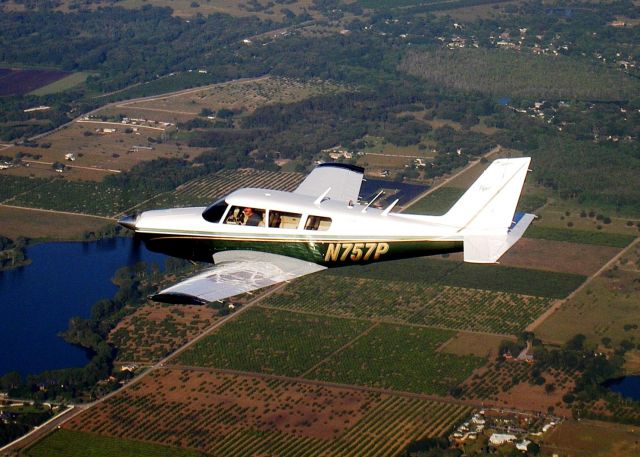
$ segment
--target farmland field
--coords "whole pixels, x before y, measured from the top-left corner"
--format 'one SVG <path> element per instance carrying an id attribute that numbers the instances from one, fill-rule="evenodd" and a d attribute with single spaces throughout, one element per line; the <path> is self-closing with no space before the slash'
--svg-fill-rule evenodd
<path id="1" fill-rule="evenodd" d="M 543 451 L 549 453 L 566 453 L 588 457 L 604 456 L 630 457 L 637 456 L 640 452 L 640 433 L 637 426 L 631 426 L 620 424 L 583 420 L 578 422 L 574 421 L 566 421 L 559 425 L 545 440 Z"/>
<path id="2" fill-rule="evenodd" d="M 145 362 L 158 360 L 178 348 L 197 335 L 216 321 L 217 311 L 208 306 L 149 304 L 137 309 L 134 313 L 122 319 L 109 335 L 109 341 L 118 351 L 118 360 L 125 361 Z"/>
<path id="3" fill-rule="evenodd" d="M 193 449 L 215 455 L 242 455 L 252 453 L 288 456 L 329 454 L 346 456 L 395 455 L 409 442 L 422 437 L 439 436 L 447 432 L 454 423 L 470 413 L 471 409 L 466 406 L 343 388 L 217 372 L 163 369 L 152 373 L 139 383 L 65 424 L 66 429 L 92 433 L 110 437 Z"/>
<path id="4" fill-rule="evenodd" d="M 21 95 L 26 94 L 40 87 L 45 86 L 59 79 L 66 77 L 69 73 L 58 70 L 44 69 L 10 69 L 2 68 L 0 71 L 0 96 L 15 95 Z"/>
<path id="5" fill-rule="evenodd" d="M 7 203 L 7 200 L 36 187 L 47 183 L 47 180 L 37 179 L 29 179 L 21 177 L 10 176 L 2 174 L 0 177 L 0 203 Z"/>
<path id="6" fill-rule="evenodd" d="M 53 239 L 66 240 L 81 239 L 86 232 L 97 232 L 111 223 L 107 220 L 90 216 L 56 213 L 46 211 L 0 206 L 0 234 L 14 239 L 19 236 L 37 239 Z"/>
<path id="7" fill-rule="evenodd" d="M 480 331 L 501 334 L 517 334 L 546 310 L 551 304 L 551 300 L 547 298 L 465 288 L 445 286 L 439 294 L 410 319 L 411 323 L 463 330 Z"/>
<path id="8" fill-rule="evenodd" d="M 179 356 L 174 362 L 191 366 L 204 366 L 292 376 L 299 376 L 318 362 L 358 335 L 372 325 L 368 322 L 348 320 L 331 317 L 323 317 L 259 308 L 252 308 L 228 323 Z"/>
<path id="9" fill-rule="evenodd" d="M 302 181 L 305 175 L 297 173 L 261 171 L 253 169 L 240 169 L 232 171 L 227 170 L 213 175 L 195 179 L 180 186 L 173 192 L 169 192 L 161 195 L 146 203 L 144 208 L 158 208 L 180 206 L 207 206 L 222 197 L 239 188 L 248 187 L 266 188 L 276 190 L 293 191 Z"/>
<path id="10" fill-rule="evenodd" d="M 466 189 L 450 187 L 441 187 L 420 200 L 407 209 L 407 213 L 416 214 L 421 214 L 437 216 L 444 215 L 464 193 Z"/>
<path id="11" fill-rule="evenodd" d="M 38 162 L 44 162 L 51 178 L 60 176 L 51 167 L 52 162 L 62 162 L 72 167 L 85 167 L 102 169 L 101 174 L 80 168 L 71 168 L 65 172 L 65 178 L 73 180 L 100 180 L 114 172 L 109 170 L 127 171 L 140 162 L 162 157 L 182 158 L 186 152 L 193 158 L 201 153 L 202 149 L 174 145 L 176 144 L 150 142 L 149 138 L 159 138 L 163 132 L 159 127 L 153 129 L 141 126 L 136 127 L 138 131 L 134 132 L 132 126 L 115 123 L 83 122 L 74 123 L 39 140 L 40 144 L 45 144 L 49 147 L 32 148 L 23 146 L 16 146 L 4 152 L 15 155 L 19 153 L 24 154 L 23 160 L 36 160 L 29 156 L 37 155 Z M 115 133 L 103 134 L 95 131 L 104 128 L 115 128 Z M 72 162 L 64 160 L 67 153 L 76 154 L 76 160 Z M 12 168 L 4 172 L 10 174 L 18 174 L 22 168 Z M 141 149 L 134 148 L 141 145 Z"/>
<path id="12" fill-rule="evenodd" d="M 26 450 L 23 455 L 30 457 L 48 457 L 52 456 L 77 457 L 104 457 L 115 456 L 132 457 L 143 456 L 166 457 L 196 457 L 202 454 L 189 450 L 136 441 L 126 440 L 75 431 L 61 429 L 56 431 Z"/>
<path id="13" fill-rule="evenodd" d="M 49 182 L 15 198 L 10 204 L 29 207 L 89 214 L 103 216 L 110 216 L 118 213 L 149 197 L 149 195 L 130 195 L 124 192 L 121 188 L 93 182 L 75 182 L 63 180 L 53 180 Z"/>
<path id="14" fill-rule="evenodd" d="M 398 390 L 444 395 L 470 375 L 473 370 L 485 362 L 484 358 L 472 356 L 456 356 L 436 351 L 442 344 L 454 336 L 456 332 L 390 324 L 380 324 L 349 346 L 321 364 L 305 377 L 335 382 L 388 388 Z"/>
<path id="15" fill-rule="evenodd" d="M 223 108 L 245 112 L 252 112 L 257 108 L 266 104 L 283 102 L 291 103 L 320 94 L 325 94 L 345 90 L 340 86 L 330 82 L 320 80 L 305 82 L 287 78 L 267 77 L 234 81 L 217 84 L 196 89 L 177 95 L 155 97 L 151 100 L 135 102 L 125 102 L 118 104 L 117 108 L 111 108 L 109 112 L 132 113 L 137 117 L 146 112 L 148 116 L 157 113 L 176 113 L 182 121 L 195 117 L 205 108 L 216 112 Z"/>
<path id="16" fill-rule="evenodd" d="M 534 224 L 527 229 L 524 236 L 528 238 L 551 240 L 612 247 L 617 248 L 623 248 L 633 241 L 638 234 L 634 233 L 633 229 L 628 229 L 628 234 L 604 232 L 593 230 L 586 230 L 545 226 Z"/>
<path id="17" fill-rule="evenodd" d="M 555 99 L 570 98 L 581 98 L 603 100 L 617 100 L 626 99 L 639 91 L 640 84 L 628 76 L 610 69 L 592 66 L 588 61 L 570 57 L 558 56 L 540 56 L 495 49 L 478 49 L 468 48 L 455 50 L 440 50 L 433 52 L 415 52 L 408 54 L 400 65 L 400 69 L 438 84 L 461 90 L 476 90 L 501 96 L 538 97 Z"/>
<path id="18" fill-rule="evenodd" d="M 544 271 L 525 268 L 508 267 L 499 265 L 482 265 L 465 263 L 454 261 L 444 261 L 438 258 L 417 258 L 385 262 L 363 266 L 342 267 L 328 270 L 325 274 L 334 276 L 418 282 L 425 284 L 439 284 L 457 287 L 488 290 L 551 298 L 563 298 L 580 285 L 586 279 L 582 275 Z"/>
<path id="19" fill-rule="evenodd" d="M 45 86 L 39 88 L 31 92 L 31 95 L 42 96 L 62 92 L 84 83 L 90 73 L 82 72 L 76 72 L 78 73 L 73 73 Z"/>
<path id="20" fill-rule="evenodd" d="M 620 252 L 620 248 L 590 244 L 586 245 L 577 243 L 531 238 L 522 238 L 500 258 L 500 264 L 505 266 L 522 267 L 578 274 L 587 276 L 593 274 L 610 259 Z"/>
<path id="21" fill-rule="evenodd" d="M 593 343 L 600 343 L 603 338 L 607 337 L 612 339 L 615 345 L 624 339 L 633 341 L 640 339 L 640 330 L 637 325 L 640 320 L 640 310 L 638 306 L 638 299 L 640 292 L 640 273 L 626 270 L 619 267 L 614 270 L 610 270 L 594 280 L 574 297 L 547 319 L 536 329 L 536 333 L 542 340 L 563 342 L 568 340 L 578 333 L 584 334 Z"/>
<path id="22" fill-rule="evenodd" d="M 386 321 L 417 324 L 425 326 L 506 334 L 517 334 L 532 322 L 550 306 L 551 299 L 509 293 L 436 285 L 427 285 L 411 282 L 371 279 L 334 277 L 328 284 L 313 278 L 303 278 L 266 299 L 263 303 L 273 307 L 317 313 L 321 315 L 331 315 L 370 319 L 382 319 Z"/>

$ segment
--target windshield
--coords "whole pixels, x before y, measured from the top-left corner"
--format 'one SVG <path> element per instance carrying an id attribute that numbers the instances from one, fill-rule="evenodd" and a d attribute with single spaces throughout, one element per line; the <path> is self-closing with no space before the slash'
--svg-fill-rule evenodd
<path id="1" fill-rule="evenodd" d="M 227 207 L 227 205 L 223 198 L 221 199 L 211 205 L 202 213 L 202 217 L 209 222 L 218 223 L 222 217 Z"/>

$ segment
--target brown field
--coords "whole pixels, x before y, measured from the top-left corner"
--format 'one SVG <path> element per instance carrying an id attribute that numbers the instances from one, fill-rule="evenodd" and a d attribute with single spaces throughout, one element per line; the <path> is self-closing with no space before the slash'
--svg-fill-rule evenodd
<path id="1" fill-rule="evenodd" d="M 608 261 L 620 252 L 619 248 L 537 239 L 522 238 L 500 259 L 500 263 L 504 265 L 580 274 L 588 276 L 594 273 Z"/>
<path id="2" fill-rule="evenodd" d="M 506 338 L 501 336 L 473 333 L 460 332 L 440 347 L 438 351 L 455 355 L 464 356 L 471 355 L 488 358 L 495 358 L 498 353 L 499 345 Z"/>
<path id="3" fill-rule="evenodd" d="M 63 178 L 73 181 L 101 181 L 106 176 L 117 173 L 117 170 L 95 168 L 91 167 L 84 167 L 81 165 L 75 166 L 70 164 L 75 162 L 65 162 L 66 167 L 63 173 L 55 172 L 52 168 L 52 162 L 36 162 L 29 158 L 23 159 L 24 166 L 16 167 L 1 172 L 14 176 L 41 178 Z"/>
<path id="4" fill-rule="evenodd" d="M 223 108 L 247 112 L 251 112 L 259 107 L 267 104 L 280 102 L 293 103 L 317 95 L 345 90 L 341 86 L 325 81 L 303 82 L 288 78 L 267 77 L 234 81 L 217 84 L 195 89 L 172 96 L 162 97 L 155 97 L 150 100 L 135 102 L 124 102 L 109 110 L 127 114 L 133 117 L 133 110 L 142 111 L 155 119 L 157 115 L 172 116 L 177 115 L 171 119 L 184 120 L 196 117 L 204 107 L 216 111 Z"/>
<path id="5" fill-rule="evenodd" d="M 640 374 L 640 350 L 632 350 L 625 353 L 625 357 L 624 368 L 627 374 Z"/>
<path id="6" fill-rule="evenodd" d="M 101 181 L 111 170 L 127 171 L 138 163 L 161 157 L 182 157 L 186 154 L 193 157 L 201 153 L 201 149 L 166 143 L 149 143 L 148 137 L 158 138 L 163 133 L 159 130 L 140 127 L 138 132 L 124 133 L 126 126 L 96 123 L 82 123 L 78 122 L 39 140 L 39 144 L 50 143 L 50 148 L 28 148 L 19 146 L 3 151 L 5 155 L 14 155 L 20 152 L 27 155 L 23 160 L 35 160 L 44 164 L 32 164 L 28 171 L 23 168 L 13 168 L 5 171 L 9 174 L 20 175 L 35 173 L 32 169 L 44 167 L 49 176 L 59 176 L 48 163 L 61 162 L 74 168 L 63 174 L 69 179 Z M 116 133 L 106 134 L 96 134 L 96 128 L 117 128 Z M 78 158 L 74 161 L 65 161 L 66 153 L 74 153 Z M 131 149 L 135 146 L 147 146 L 151 144 L 153 150 L 141 149 L 135 152 Z M 105 171 L 96 171 L 91 168 L 105 169 Z M 32 158 L 36 154 L 42 156 L 37 159 Z M 85 132 L 90 132 L 91 136 L 85 136 Z"/>
<path id="7" fill-rule="evenodd" d="M 31 238 L 41 238 L 63 240 L 71 240 L 80 239 L 85 232 L 100 230 L 111 223 L 107 220 L 102 218 L 41 210 L 35 210 L 0 206 L 0 235 L 14 239 L 19 236 Z"/>
<path id="8" fill-rule="evenodd" d="M 623 270 L 619 268 L 610 270 L 595 279 L 542 323 L 536 330 L 537 336 L 547 341 L 564 342 L 581 332 L 593 343 L 598 343 L 605 337 L 611 338 L 615 344 L 624 339 L 636 340 L 640 339 L 640 310 L 638 306 L 640 294 L 640 276 L 638 272 Z"/>
<path id="9" fill-rule="evenodd" d="M 295 3 L 287 5 L 281 5 L 277 4 L 260 12 L 252 12 L 240 6 L 248 2 L 237 0 L 230 1 L 222 0 L 198 1 L 196 7 L 192 6 L 192 0 L 153 0 L 153 5 L 159 7 L 169 7 L 173 9 L 174 16 L 185 17 L 191 17 L 201 13 L 204 17 L 214 13 L 223 13 L 235 16 L 254 16 L 275 21 L 282 21 L 284 17 L 282 11 L 285 7 L 298 14 L 305 8 L 313 15 L 318 13 L 309 8 L 312 4 L 311 0 L 299 0 Z M 25 11 L 26 9 L 23 3 L 18 3 L 13 0 L 10 0 L 0 6 L 0 10 L 9 11 Z M 139 9 L 146 4 L 144 0 L 124 0 L 117 3 L 119 7 L 131 9 Z M 61 5 L 54 10 L 65 12 L 73 11 L 68 7 L 74 2 L 62 0 Z M 83 9 L 95 9 L 105 6 L 105 3 L 96 2 L 88 5 L 83 5 Z M 264 0 L 258 1 L 265 6 L 268 2 Z"/>
<path id="10" fill-rule="evenodd" d="M 172 352 L 203 331 L 217 320 L 218 311 L 206 306 L 185 305 L 173 306 L 157 304 L 148 304 L 136 310 L 133 314 L 129 315 L 119 322 L 109 335 L 109 340 L 118 350 L 118 360 L 125 361 L 145 362 L 156 361 Z"/>
<path id="11" fill-rule="evenodd" d="M 638 236 L 638 230 L 635 225 L 639 220 L 622 217 L 617 217 L 613 211 L 602 210 L 597 208 L 581 207 L 576 203 L 559 200 L 551 200 L 542 208 L 536 212 L 540 217 L 535 223 L 540 226 L 546 227 L 567 228 L 571 223 L 573 228 L 580 230 L 595 231 L 600 231 L 610 233 L 620 233 Z M 596 217 L 580 217 L 580 213 L 584 210 L 587 213 L 594 211 L 596 215 L 600 214 L 611 217 L 611 224 L 606 224 L 596 219 Z M 627 223 L 630 220 L 634 223 L 633 226 L 628 226 Z"/>
<path id="12" fill-rule="evenodd" d="M 631 457 L 640 455 L 640 429 L 636 426 L 632 426 L 587 420 L 577 421 L 565 421 L 557 427 L 546 437 L 542 449 L 546 456 L 556 453 L 565 457 L 593 457 L 597 456 L 606 457 L 614 456 L 619 457 Z"/>
<path id="13" fill-rule="evenodd" d="M 555 390 L 549 394 L 545 391 L 545 385 L 535 385 L 530 383 L 531 377 L 532 365 L 519 361 L 494 360 L 476 371 L 462 385 L 462 398 L 481 400 L 486 405 L 498 407 L 506 407 L 547 413 L 549 407 L 553 407 L 555 414 L 571 417 L 571 412 L 562 401 L 562 396 L 574 388 L 574 375 L 556 370 L 548 370 L 541 374 L 547 384 L 554 384 Z"/>
<path id="14" fill-rule="evenodd" d="M 311 382 L 296 382 L 267 377 L 258 377 L 207 370 L 161 369 L 146 376 L 142 381 L 67 422 L 64 427 L 68 429 L 99 434 L 117 438 L 138 440 L 178 447 L 189 448 L 216 455 L 353 455 L 395 455 L 409 442 L 421 437 L 442 435 L 454 423 L 470 413 L 471 407 L 369 392 L 345 387 L 327 387 Z"/>
<path id="15" fill-rule="evenodd" d="M 527 381 L 519 383 L 505 392 L 500 392 L 497 396 L 497 400 L 493 401 L 493 406 L 512 408 L 529 411 L 535 411 L 543 413 L 547 413 L 551 407 L 555 415 L 559 415 L 565 417 L 571 417 L 571 410 L 562 400 L 563 396 L 573 390 L 575 386 L 573 381 L 568 380 L 562 387 L 558 387 L 551 393 L 546 393 L 544 385 L 533 385 Z M 542 375 L 549 382 L 554 380 L 556 376 L 548 372 L 543 372 Z"/>

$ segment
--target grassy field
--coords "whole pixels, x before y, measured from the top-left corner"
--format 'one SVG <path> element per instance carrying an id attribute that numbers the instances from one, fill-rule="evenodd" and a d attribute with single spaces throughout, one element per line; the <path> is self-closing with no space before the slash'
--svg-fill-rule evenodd
<path id="1" fill-rule="evenodd" d="M 507 50 L 466 48 L 454 50 L 440 50 L 432 52 L 413 52 L 406 55 L 399 68 L 404 71 L 442 85 L 460 90 L 475 90 L 502 96 L 523 97 L 540 97 L 548 99 L 585 98 L 591 100 L 618 100 L 632 98 L 640 89 L 640 83 L 625 74 L 607 68 L 594 65 L 585 60 L 562 56 L 535 55 L 523 52 L 519 53 Z"/>
<path id="2" fill-rule="evenodd" d="M 445 214 L 464 193 L 466 189 L 451 187 L 441 187 L 418 201 L 407 209 L 406 212 L 412 214 L 420 214 L 438 216 Z"/>
<path id="3" fill-rule="evenodd" d="M 232 81 L 198 88 L 178 95 L 158 96 L 149 101 L 131 102 L 123 102 L 109 110 L 127 114 L 128 110 L 146 111 L 148 116 L 160 115 L 164 113 L 175 113 L 183 115 L 180 120 L 196 117 L 204 108 L 209 109 L 215 112 L 223 108 L 245 113 L 252 112 L 259 107 L 273 103 L 293 103 L 317 95 L 339 92 L 346 89 L 342 86 L 323 80 L 307 81 L 300 81 L 288 78 L 264 77 L 260 78 Z"/>
<path id="4" fill-rule="evenodd" d="M 98 434 L 122 440 L 139 440 L 163 445 L 190 448 L 213 455 L 277 455 L 281 456 L 324 455 L 359 456 L 396 455 L 410 442 L 420 438 L 444 435 L 456 423 L 472 411 L 466 406 L 363 391 L 348 388 L 326 387 L 310 383 L 268 379 L 250 376 L 190 370 L 163 370 L 152 373 L 137 384 L 64 424 L 67 429 Z"/>
<path id="5" fill-rule="evenodd" d="M 276 310 L 253 308 L 226 324 L 213 334 L 200 341 L 192 348 L 179 356 L 174 362 L 191 366 L 206 366 L 220 368 L 229 368 L 253 372 L 272 373 L 290 376 L 299 376 L 321 360 L 371 326 L 368 322 L 347 320 L 331 317 L 322 317 Z"/>
<path id="6" fill-rule="evenodd" d="M 561 424 L 546 438 L 542 450 L 550 455 L 555 452 L 564 455 L 578 455 L 588 457 L 602 457 L 609 456 L 630 457 L 640 455 L 640 434 L 638 427 L 619 424 L 583 420 L 579 422 L 573 421 L 567 421 Z"/>
<path id="7" fill-rule="evenodd" d="M 450 329 L 488 332 L 500 334 L 517 334 L 532 322 L 550 306 L 551 299 L 500 292 L 436 285 L 424 285 L 412 282 L 340 277 L 334 277 L 328 284 L 315 278 L 302 278 L 290 286 L 267 298 L 264 304 L 272 307 L 316 313 L 320 315 L 332 315 L 413 324 Z"/>
<path id="8" fill-rule="evenodd" d="M 25 451 L 23 455 L 30 457 L 49 457 L 53 456 L 64 457 L 107 457 L 111 456 L 134 457 L 140 456 L 167 457 L 192 457 L 201 456 L 199 452 L 154 444 L 116 438 L 69 430 L 61 429 L 49 435 Z"/>
<path id="9" fill-rule="evenodd" d="M 381 387 L 404 391 L 422 392 L 441 395 L 446 395 L 449 389 L 457 385 L 470 375 L 473 370 L 485 362 L 484 358 L 472 356 L 458 356 L 437 352 L 438 347 L 454 336 L 455 332 L 389 324 L 380 324 L 352 344 L 323 363 L 306 377 L 341 383 Z"/>
<path id="10" fill-rule="evenodd" d="M 11 176 L 3 174 L 0 174 L 0 203 L 7 203 L 8 200 L 30 190 L 47 183 L 47 180 L 37 179 L 32 179 L 21 177 Z"/>
<path id="11" fill-rule="evenodd" d="M 600 343 L 602 339 L 606 337 L 610 338 L 616 343 L 624 339 L 635 341 L 640 340 L 640 330 L 637 325 L 640 320 L 640 310 L 638 306 L 638 299 L 640 291 L 640 273 L 626 271 L 619 269 L 603 275 L 594 280 L 584 289 L 547 319 L 536 330 L 536 334 L 544 340 L 565 342 L 578 333 L 584 334 L 591 343 Z"/>
<path id="12" fill-rule="evenodd" d="M 162 208 L 180 206 L 207 206 L 222 197 L 237 189 L 245 187 L 254 187 L 288 191 L 292 191 L 302 182 L 304 175 L 299 173 L 262 171 L 253 169 L 241 169 L 237 170 L 228 170 L 212 175 L 192 180 L 178 187 L 175 192 L 169 192 L 161 195 L 146 203 L 143 208 Z"/>
<path id="13" fill-rule="evenodd" d="M 74 123 L 39 140 L 39 144 L 49 146 L 36 148 L 16 146 L 4 151 L 4 155 L 24 154 L 23 160 L 36 160 L 44 164 L 43 169 L 48 172 L 47 176 L 51 178 L 60 176 L 50 165 L 56 161 L 72 167 L 65 171 L 64 175 L 67 180 L 90 180 L 99 181 L 116 171 L 127 171 L 140 162 L 163 157 L 170 158 L 181 158 L 186 154 L 193 158 L 202 152 L 202 148 L 193 148 L 168 142 L 164 143 L 150 142 L 148 138 L 161 138 L 164 127 L 136 126 L 113 123 L 108 124 L 82 121 Z M 26 171 L 31 172 L 30 168 L 11 168 L 2 172 L 6 174 L 22 174 Z M 96 132 L 96 129 L 111 128 L 117 129 L 114 133 L 103 134 Z M 77 158 L 72 162 L 65 160 L 66 153 L 74 153 Z M 137 146 L 149 147 L 150 149 L 133 149 Z M 132 131 L 135 126 L 139 131 Z"/>
<path id="14" fill-rule="evenodd" d="M 0 235 L 6 236 L 13 239 L 20 236 L 36 239 L 59 240 L 73 240 L 82 239 L 85 232 L 95 232 L 107 227 L 111 223 L 105 219 L 88 216 L 56 213 L 44 211 L 0 206 Z"/>
<path id="15" fill-rule="evenodd" d="M 528 228 L 525 233 L 525 237 L 530 238 L 569 242 L 575 243 L 624 248 L 634 240 L 637 235 L 631 234 L 612 233 L 565 228 L 539 226 L 535 224 Z"/>
<path id="16" fill-rule="evenodd" d="M 444 261 L 438 258 L 415 258 L 404 260 L 385 262 L 363 266 L 343 267 L 329 270 L 324 274 L 345 277 L 404 281 L 425 284 L 437 284 L 467 288 L 487 290 L 551 298 L 563 298 L 581 284 L 586 278 L 580 275 L 522 268 L 508 267 L 500 265 L 483 265 L 466 263 L 454 261 Z"/>
<path id="17" fill-rule="evenodd" d="M 76 182 L 59 179 L 51 181 L 11 200 L 12 205 L 72 212 L 102 216 L 109 216 L 123 211 L 150 196 L 141 194 L 134 195 L 124 192 L 121 188 L 109 186 L 101 183 L 87 182 Z"/>
<path id="18" fill-rule="evenodd" d="M 640 221 L 637 217 L 624 217 L 615 213 L 615 210 L 581 206 L 578 204 L 570 201 L 550 199 L 550 201 L 542 208 L 537 213 L 539 217 L 536 221 L 535 226 L 563 229 L 579 230 L 595 232 L 624 234 L 639 236 L 640 232 L 637 225 Z"/>
<path id="19" fill-rule="evenodd" d="M 39 88 L 31 92 L 30 95 L 41 96 L 53 94 L 65 91 L 85 82 L 90 73 L 82 72 L 77 72 L 63 78 L 48 85 Z"/>
<path id="20" fill-rule="evenodd" d="M 562 241 L 553 241 L 545 239 L 531 238 L 522 238 L 500 258 L 500 264 L 506 266 L 520 267 L 576 274 L 588 276 L 596 272 L 608 261 L 620 252 L 620 248 L 591 244 L 581 244 Z"/>

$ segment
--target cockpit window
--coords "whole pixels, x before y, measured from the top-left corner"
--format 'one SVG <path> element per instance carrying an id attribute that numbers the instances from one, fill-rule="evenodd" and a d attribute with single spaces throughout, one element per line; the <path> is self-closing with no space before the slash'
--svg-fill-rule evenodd
<path id="1" fill-rule="evenodd" d="M 224 224 L 255 226 L 264 226 L 265 210 L 257 208 L 240 206 L 235 206 L 230 209 Z"/>
<path id="2" fill-rule="evenodd" d="M 202 213 L 202 217 L 209 222 L 218 223 L 222 217 L 228 205 L 225 202 L 223 198 L 211 205 Z"/>
<path id="3" fill-rule="evenodd" d="M 331 218 L 327 217 L 309 215 L 307 219 L 305 226 L 305 230 L 312 230 L 325 231 L 329 229 L 331 225 Z"/>
<path id="4" fill-rule="evenodd" d="M 296 229 L 299 225 L 301 218 L 301 214 L 285 212 L 281 211 L 273 210 L 269 210 L 269 227 L 273 228 Z"/>

